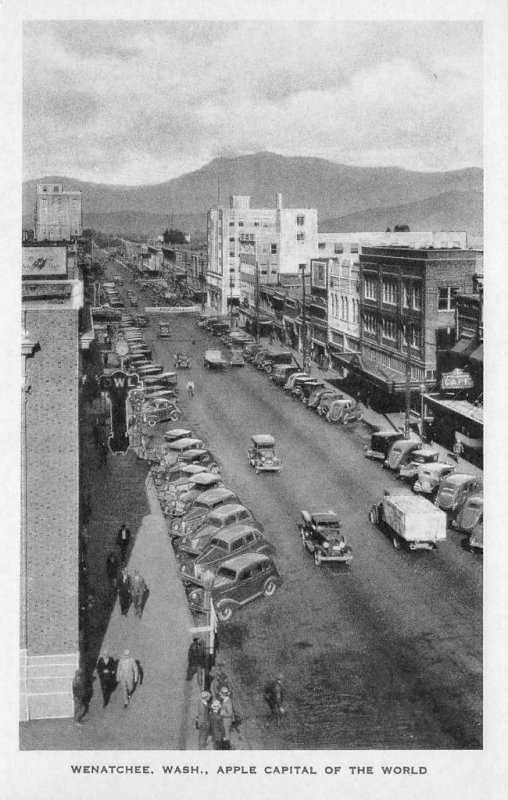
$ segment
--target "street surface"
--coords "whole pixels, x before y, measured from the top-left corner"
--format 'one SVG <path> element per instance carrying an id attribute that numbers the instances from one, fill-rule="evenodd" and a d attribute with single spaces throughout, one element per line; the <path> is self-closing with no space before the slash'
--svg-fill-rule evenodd
<path id="1" fill-rule="evenodd" d="M 348 429 L 329 425 L 249 365 L 217 371 L 204 370 L 203 351 L 219 341 L 195 326 L 195 316 L 165 315 L 172 325 L 172 339 L 159 340 L 156 315 L 143 335 L 153 349 L 153 360 L 172 370 L 174 352 L 184 349 L 191 357 L 192 369 L 179 372 L 180 396 L 184 424 L 203 440 L 219 461 L 226 486 L 235 491 L 265 527 L 265 534 L 277 547 L 276 561 L 285 582 L 273 598 L 256 600 L 239 610 L 218 632 L 223 657 L 234 686 L 234 696 L 251 747 L 258 749 L 465 749 L 482 747 L 482 561 L 462 549 L 460 535 L 449 529 L 447 540 L 434 552 L 394 550 L 390 540 L 370 524 L 367 515 L 372 503 L 380 500 L 386 487 L 395 493 L 398 483 L 379 464 L 365 459 L 363 446 L 370 434 L 362 424 Z M 315 566 L 312 556 L 303 548 L 298 529 L 301 509 L 336 510 L 355 556 L 350 568 L 332 565 Z M 280 476 L 254 473 L 246 457 L 251 433 L 271 433 L 284 466 Z M 283 671 L 287 715 L 280 729 L 269 724 L 263 694 L 265 682 Z M 134 282 L 126 280 L 123 290 L 134 288 L 141 306 L 152 304 Z M 186 398 L 185 384 L 191 376 L 197 391 L 193 400 Z M 157 425 L 160 433 L 172 425 Z"/>

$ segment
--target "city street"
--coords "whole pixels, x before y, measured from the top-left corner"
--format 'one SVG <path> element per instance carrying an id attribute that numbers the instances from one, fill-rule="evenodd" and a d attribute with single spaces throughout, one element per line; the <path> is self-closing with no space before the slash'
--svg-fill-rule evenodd
<path id="1" fill-rule="evenodd" d="M 362 426 L 348 429 L 330 425 L 292 399 L 251 366 L 220 371 L 205 370 L 202 356 L 207 346 L 217 346 L 217 340 L 195 326 L 195 316 L 170 315 L 172 339 L 157 339 L 157 316 L 143 334 L 153 349 L 153 360 L 172 370 L 174 352 L 185 349 L 191 357 L 192 369 L 179 374 L 183 423 L 204 441 L 219 461 L 226 486 L 235 491 L 265 527 L 265 535 L 277 546 L 276 558 L 284 583 L 273 598 L 258 600 L 237 611 L 230 623 L 219 627 L 220 644 L 232 683 L 246 738 L 253 749 L 440 749 L 481 748 L 482 737 L 482 561 L 462 549 L 460 537 L 453 530 L 435 552 L 394 550 L 391 541 L 370 524 L 367 515 L 372 503 L 380 499 L 385 488 L 397 491 L 395 478 L 363 455 L 369 431 Z M 335 509 L 355 554 L 350 568 L 332 565 L 315 566 L 313 558 L 302 546 L 298 528 L 302 508 L 317 510 Z M 246 457 L 251 433 L 271 433 L 275 438 L 283 466 L 280 476 L 254 473 Z M 269 725 L 262 687 L 281 670 L 284 674 L 286 717 L 280 729 Z M 196 385 L 196 397 L 188 401 L 184 389 L 190 376 Z M 131 281 L 143 305 L 143 292 Z M 172 425 L 157 426 L 161 431 Z"/>

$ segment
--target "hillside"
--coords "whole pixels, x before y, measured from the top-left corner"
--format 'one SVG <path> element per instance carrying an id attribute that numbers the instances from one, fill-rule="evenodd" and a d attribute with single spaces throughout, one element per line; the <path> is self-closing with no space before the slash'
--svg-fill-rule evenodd
<path id="1" fill-rule="evenodd" d="M 141 186 L 116 186 L 80 182 L 69 177 L 49 176 L 23 182 L 23 215 L 32 215 L 35 199 L 35 185 L 39 182 L 61 182 L 65 187 L 83 191 L 83 210 L 85 214 L 110 214 L 121 212 L 161 215 L 169 219 L 169 215 L 203 214 L 220 199 L 220 203 L 226 205 L 231 194 L 251 195 L 253 207 L 274 207 L 276 193 L 281 191 L 285 207 L 317 207 L 320 220 L 337 218 L 371 209 L 403 205 L 450 193 L 482 192 L 483 170 L 473 168 L 441 173 L 412 172 L 396 168 L 365 168 L 343 165 L 322 159 L 302 157 L 288 158 L 271 153 L 263 153 L 232 158 L 216 158 L 198 170 L 161 184 Z"/>
<path id="2" fill-rule="evenodd" d="M 483 234 L 483 194 L 477 190 L 470 192 L 449 192 L 420 201 L 407 204 L 382 208 L 371 208 L 361 212 L 319 222 L 319 232 L 384 231 L 389 227 L 393 230 L 395 224 L 408 224 L 411 230 L 429 231 L 446 230 L 465 230 L 472 234 Z"/>

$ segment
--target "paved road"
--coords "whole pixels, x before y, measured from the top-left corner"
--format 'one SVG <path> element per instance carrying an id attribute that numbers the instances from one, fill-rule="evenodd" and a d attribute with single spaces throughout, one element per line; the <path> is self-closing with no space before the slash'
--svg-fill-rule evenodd
<path id="1" fill-rule="evenodd" d="M 233 670 L 237 695 L 251 745 L 258 749 L 453 749 L 481 747 L 482 589 L 482 562 L 461 549 L 459 537 L 450 530 L 447 541 L 435 552 L 394 551 L 391 542 L 369 524 L 366 512 L 387 486 L 396 487 L 393 477 L 363 457 L 364 430 L 331 427 L 299 403 L 293 401 L 251 366 L 222 372 L 205 371 L 201 362 L 205 347 L 217 341 L 197 329 L 192 317 L 175 318 L 173 340 L 161 341 L 155 337 L 155 324 L 145 332 L 147 340 L 152 339 L 155 359 L 170 368 L 174 350 L 187 349 L 193 358 L 192 376 L 198 393 L 192 402 L 182 398 L 186 424 L 205 440 L 220 462 L 226 485 L 234 489 L 264 524 L 267 536 L 275 543 L 284 585 L 272 599 L 256 601 L 240 610 L 229 624 L 221 627 L 220 639 L 228 666 Z M 301 508 L 335 508 L 356 554 L 352 566 L 345 570 L 334 564 L 317 568 L 302 546 L 297 529 Z M 285 468 L 280 476 L 253 474 L 246 457 L 250 433 L 273 433 Z M 262 692 L 265 681 L 281 669 L 285 675 L 288 715 L 283 728 L 267 727 Z M 183 386 L 188 373 L 182 372 Z"/>

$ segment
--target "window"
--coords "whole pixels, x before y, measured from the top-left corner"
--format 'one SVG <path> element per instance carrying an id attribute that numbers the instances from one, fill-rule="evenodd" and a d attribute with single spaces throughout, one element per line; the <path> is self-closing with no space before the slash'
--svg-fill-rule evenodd
<path id="1" fill-rule="evenodd" d="M 364 298 L 370 300 L 377 300 L 377 282 L 375 278 L 367 278 L 366 276 L 364 283 Z"/>
<path id="2" fill-rule="evenodd" d="M 324 242 L 319 242 L 318 245 L 318 249 L 325 249 L 326 247 L 326 243 Z"/>
<path id="3" fill-rule="evenodd" d="M 410 325 L 410 347 L 417 349 L 421 349 L 422 345 L 422 336 L 421 329 L 414 325 Z M 402 335 L 401 337 L 403 346 L 407 346 L 407 326 L 403 324 L 402 331 Z"/>
<path id="4" fill-rule="evenodd" d="M 350 253 L 358 253 L 359 251 L 359 244 L 357 243 L 351 243 Z"/>
<path id="5" fill-rule="evenodd" d="M 240 579 L 241 581 L 245 581 L 250 580 L 253 576 L 253 570 L 247 570 L 241 574 Z"/>
<path id="6" fill-rule="evenodd" d="M 229 226 L 232 227 L 236 226 L 235 225 L 235 221 L 234 220 L 230 220 L 229 222 Z"/>
<path id="7" fill-rule="evenodd" d="M 271 244 L 271 254 L 277 254 L 277 244 Z"/>
<path id="8" fill-rule="evenodd" d="M 365 314 L 364 319 L 364 332 L 370 334 L 376 334 L 376 318 L 371 314 Z"/>
<path id="9" fill-rule="evenodd" d="M 302 242 L 306 241 L 305 240 L 305 234 L 303 233 L 298 233 L 296 239 L 297 237 L 297 241 Z"/>
<path id="10" fill-rule="evenodd" d="M 410 306 L 410 296 L 411 288 L 409 284 L 407 283 L 403 283 L 402 289 L 403 301 L 403 307 L 405 308 L 409 308 Z"/>
<path id="11" fill-rule="evenodd" d="M 297 226 L 304 226 L 305 224 L 305 219 L 304 215 L 298 215 L 296 218 L 296 222 Z"/>
<path id="12" fill-rule="evenodd" d="M 235 257 L 235 253 L 234 249 L 232 252 L 230 249 L 229 254 L 230 257 Z"/>
<path id="13" fill-rule="evenodd" d="M 245 540 L 246 544 L 250 544 L 254 542 L 255 541 L 255 537 L 254 533 L 251 532 L 246 535 Z"/>
<path id="14" fill-rule="evenodd" d="M 242 538 L 232 543 L 231 548 L 231 552 L 234 552 L 240 549 L 244 546 L 244 542 Z"/>
<path id="15" fill-rule="evenodd" d="M 383 290 L 383 302 L 387 304 L 395 305 L 397 296 L 397 288 L 396 281 L 391 279 L 384 279 L 382 284 Z"/>
<path id="16" fill-rule="evenodd" d="M 230 236 L 229 241 L 234 243 L 235 241 L 235 237 L 231 237 Z"/>
<path id="17" fill-rule="evenodd" d="M 341 243 L 335 243 L 334 246 L 334 253 L 337 254 L 342 254 L 344 251 L 343 244 Z"/>
<path id="18" fill-rule="evenodd" d="M 240 220 L 238 223 L 239 228 L 240 227 L 243 227 L 244 226 L 244 222 Z"/>
<path id="19" fill-rule="evenodd" d="M 422 289 L 421 285 L 414 285 L 412 291 L 412 305 L 413 309 L 418 310 L 422 310 Z"/>
<path id="20" fill-rule="evenodd" d="M 453 299 L 455 295 L 458 291 L 458 287 L 440 287 L 438 295 L 438 311 L 450 311 L 452 308 Z"/>
<path id="21" fill-rule="evenodd" d="M 383 338 L 387 339 L 391 341 L 396 341 L 396 325 L 395 321 L 385 319 L 382 324 Z"/>

